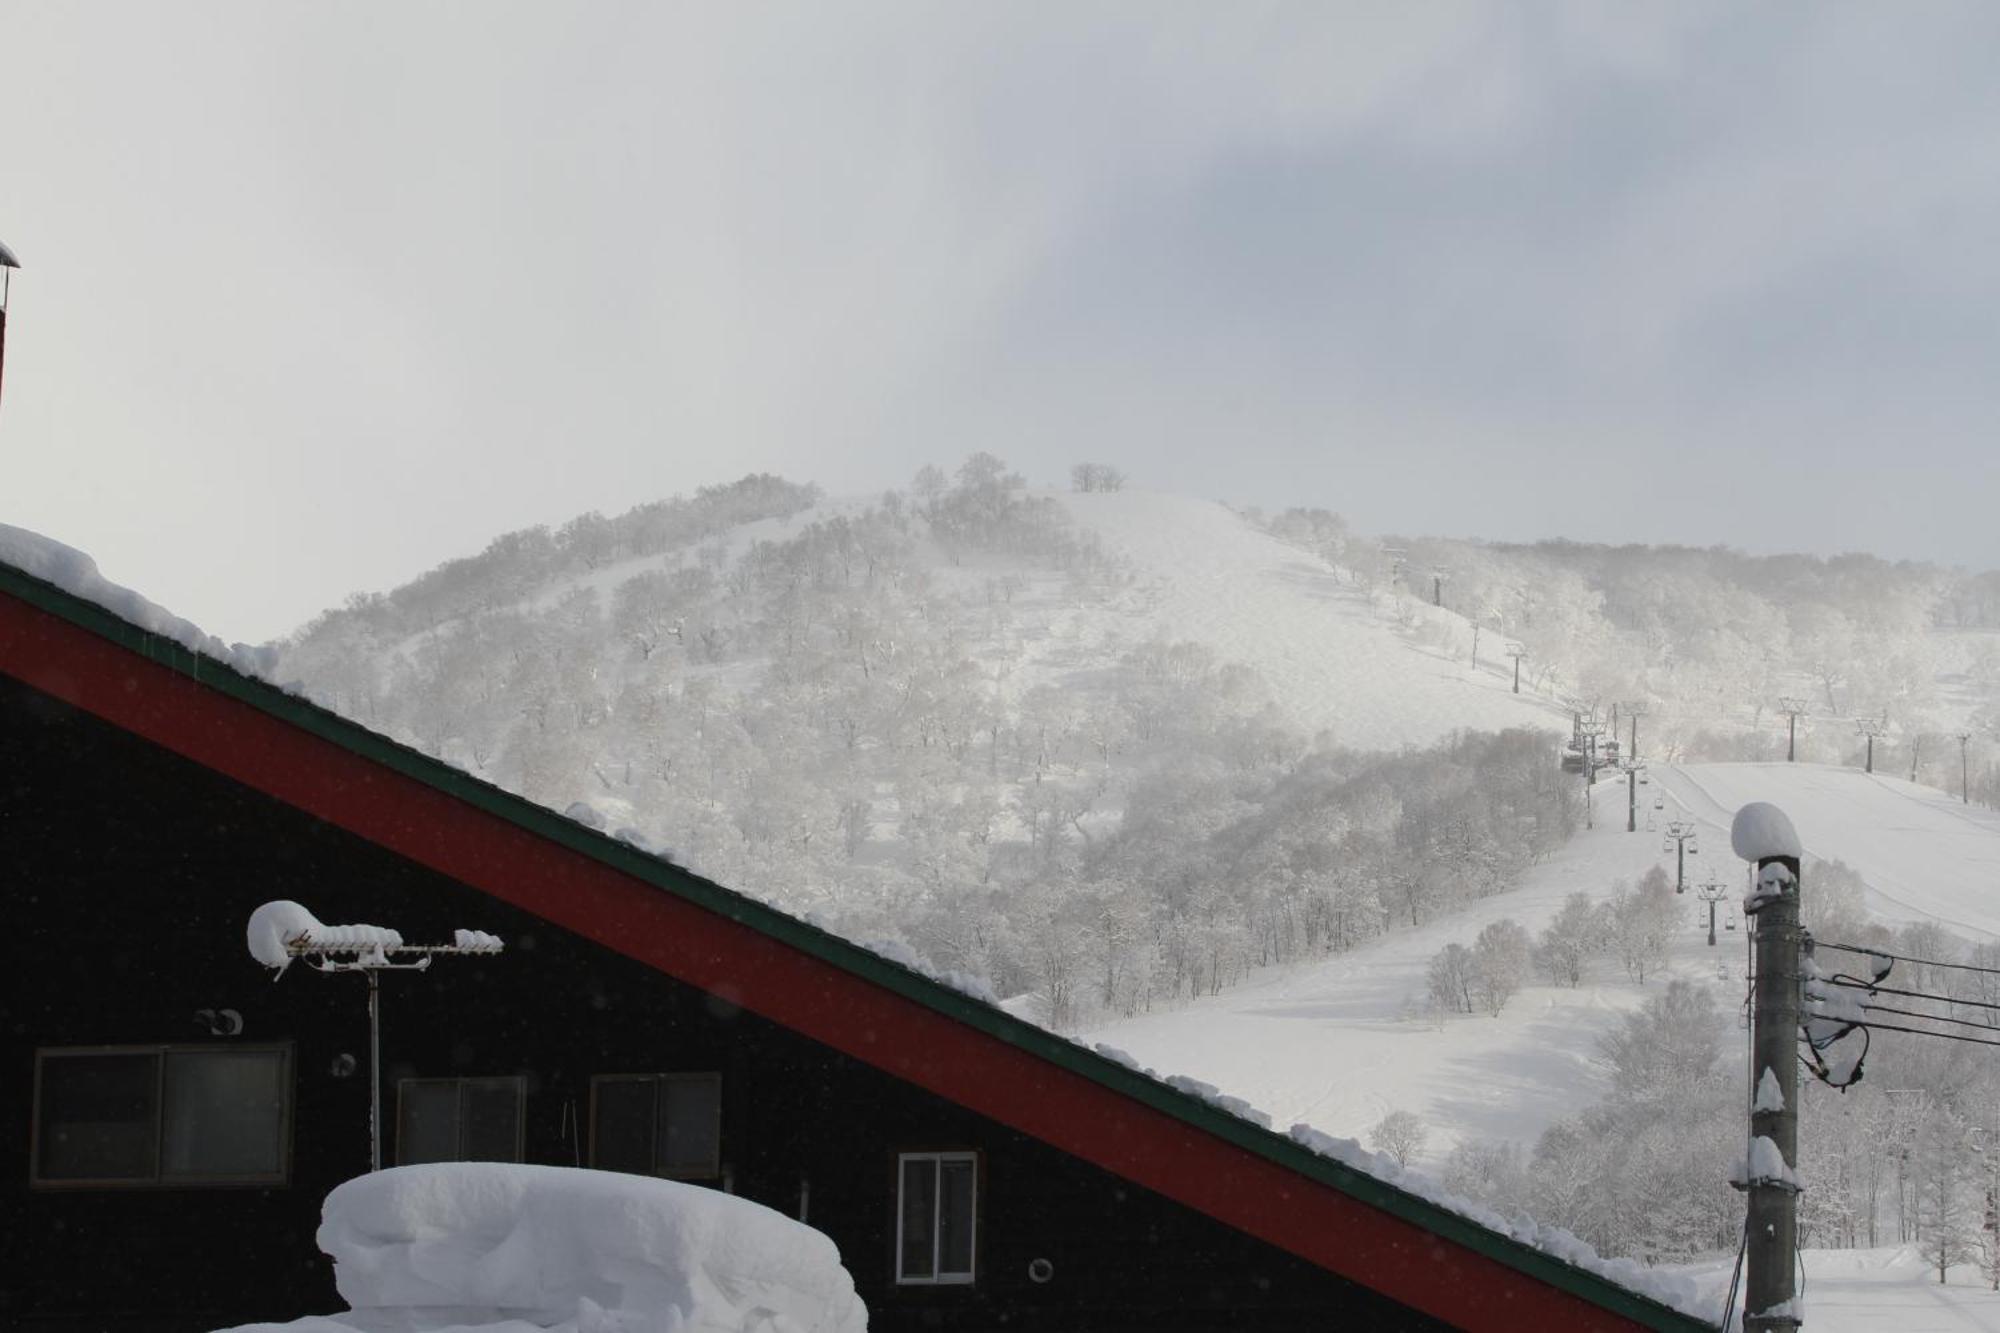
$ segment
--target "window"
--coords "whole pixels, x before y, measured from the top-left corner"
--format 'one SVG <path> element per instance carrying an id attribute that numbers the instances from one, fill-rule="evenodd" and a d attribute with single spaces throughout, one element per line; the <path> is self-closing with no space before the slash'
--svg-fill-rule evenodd
<path id="1" fill-rule="evenodd" d="M 524 1078 L 516 1076 L 488 1078 L 405 1079 L 398 1083 L 398 1164 L 458 1161 L 519 1162 L 522 1158 Z"/>
<path id="2" fill-rule="evenodd" d="M 897 1282 L 903 1284 L 971 1283 L 974 1279 L 976 1227 L 977 1156 L 970 1152 L 900 1153 L 898 1160 Z"/>
<path id="3" fill-rule="evenodd" d="M 42 1050 L 37 1052 L 31 1179 L 35 1185 L 58 1187 L 282 1184 L 287 1177 L 291 1086 L 289 1046 L 160 1046 Z"/>
<path id="4" fill-rule="evenodd" d="M 591 1165 L 600 1169 L 684 1179 L 710 1179 L 720 1176 L 721 1078 L 717 1073 L 597 1076 L 592 1082 Z"/>

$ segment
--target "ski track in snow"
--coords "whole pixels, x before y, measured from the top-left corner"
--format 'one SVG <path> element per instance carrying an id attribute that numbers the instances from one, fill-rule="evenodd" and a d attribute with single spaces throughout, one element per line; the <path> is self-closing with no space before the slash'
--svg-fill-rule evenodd
<path id="1" fill-rule="evenodd" d="M 1309 731 L 1329 730 L 1340 745 L 1384 750 L 1429 743 L 1460 729 L 1493 730 L 1525 726 L 1566 731 L 1569 715 L 1557 704 L 1529 693 L 1514 695 L 1497 633 L 1482 635 L 1482 667 L 1474 672 L 1462 649 L 1455 659 L 1425 648 L 1399 630 L 1382 607 L 1317 557 L 1268 537 L 1221 504 L 1147 492 L 1060 495 L 1079 529 L 1097 534 L 1107 551 L 1127 561 L 1140 581 L 1131 612 L 1143 622 L 1137 641 L 1154 636 L 1204 643 L 1222 660 L 1255 668 L 1285 710 Z M 1416 626 L 1437 625 L 1470 639 L 1461 617 L 1418 603 L 1410 607 Z"/>

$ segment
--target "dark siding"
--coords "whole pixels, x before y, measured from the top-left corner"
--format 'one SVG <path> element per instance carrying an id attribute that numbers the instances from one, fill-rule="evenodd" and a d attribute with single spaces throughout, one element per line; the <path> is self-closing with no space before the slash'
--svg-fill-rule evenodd
<path id="1" fill-rule="evenodd" d="M 385 1160 L 394 1162 L 394 1079 L 408 1075 L 525 1075 L 527 1161 L 587 1162 L 588 1145 L 565 1127 L 587 1121 L 592 1074 L 719 1069 L 724 1075 L 723 1164 L 735 1191 L 796 1216 L 801 1179 L 810 1181 L 810 1222 L 836 1240 L 879 1329 L 1424 1329 L 1438 1326 L 1230 1228 L 432 873 L 0 677 L 0 855 L 8 898 L 4 1093 L 0 1109 L 0 1325 L 95 1327 L 137 1316 L 129 1328 L 188 1329 L 341 1309 L 313 1235 L 323 1194 L 366 1167 L 365 983 L 295 968 L 275 985 L 244 951 L 244 922 L 259 902 L 294 897 L 326 921 L 394 925 L 412 940 L 446 939 L 458 925 L 493 930 L 509 942 L 499 959 L 442 959 L 432 972 L 384 977 Z M 54 1191 L 28 1189 L 29 1095 L 37 1046 L 209 1041 L 194 1012 L 228 1007 L 246 1017 L 240 1040 L 296 1043 L 293 1175 L 287 1188 Z M 901 1288 L 891 1283 L 895 1152 L 945 1148 L 981 1153 L 979 1280 L 969 1288 Z M 1035 1257 L 1054 1265 L 1054 1281 L 1037 1286 L 1026 1275 Z M 365 1062 L 346 1079 L 331 1072 L 343 1052 Z"/>

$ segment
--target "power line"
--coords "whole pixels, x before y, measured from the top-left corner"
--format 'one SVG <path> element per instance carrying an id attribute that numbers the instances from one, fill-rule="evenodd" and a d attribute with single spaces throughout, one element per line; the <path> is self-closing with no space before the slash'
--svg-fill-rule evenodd
<path id="1" fill-rule="evenodd" d="M 1824 979 L 1826 984 L 1843 988 L 1862 989 L 1874 994 L 1878 993 L 1925 1000 L 1940 1004 L 1957 1005 L 2000 1011 L 2000 1003 L 1940 996 L 1928 993 L 1881 986 L 1836 976 Z"/>
<path id="2" fill-rule="evenodd" d="M 1815 939 L 1815 946 L 1862 955 L 1887 958 L 1934 967 L 1950 968 L 2000 976 L 2000 968 L 1987 967 L 1907 956 L 1881 949 L 1860 947 L 1822 941 Z"/>
<path id="3" fill-rule="evenodd" d="M 1901 1032 L 1963 1043 L 2000 1047 L 2000 1040 L 1996 1040 L 1916 1029 L 1880 1023 L 1869 1022 L 1863 1025 L 1863 1030 L 1881 1030 Z"/>
<path id="4" fill-rule="evenodd" d="M 1866 1011 L 1895 1014 L 1943 1023 L 1953 1023 L 1983 1030 L 2000 1032 L 2000 1025 L 1978 1022 L 1974 1020 L 1944 1016 L 1880 1005 L 1865 1004 L 1861 1007 Z"/>

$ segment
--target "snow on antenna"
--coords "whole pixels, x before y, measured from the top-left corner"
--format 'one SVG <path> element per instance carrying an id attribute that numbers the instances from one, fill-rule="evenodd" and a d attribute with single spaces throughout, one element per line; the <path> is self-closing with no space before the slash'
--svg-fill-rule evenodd
<path id="1" fill-rule="evenodd" d="M 369 925 L 327 926 L 296 902 L 282 900 L 263 904 L 251 914 L 246 933 L 251 956 L 281 976 L 293 960 L 304 960 L 312 969 L 325 973 L 361 972 L 368 981 L 370 1092 L 370 1171 L 381 1170 L 380 1019 L 379 973 L 388 970 L 427 971 L 436 955 L 499 954 L 505 947 L 500 937 L 478 930 L 456 929 L 452 944 L 408 945 L 397 930 Z"/>

